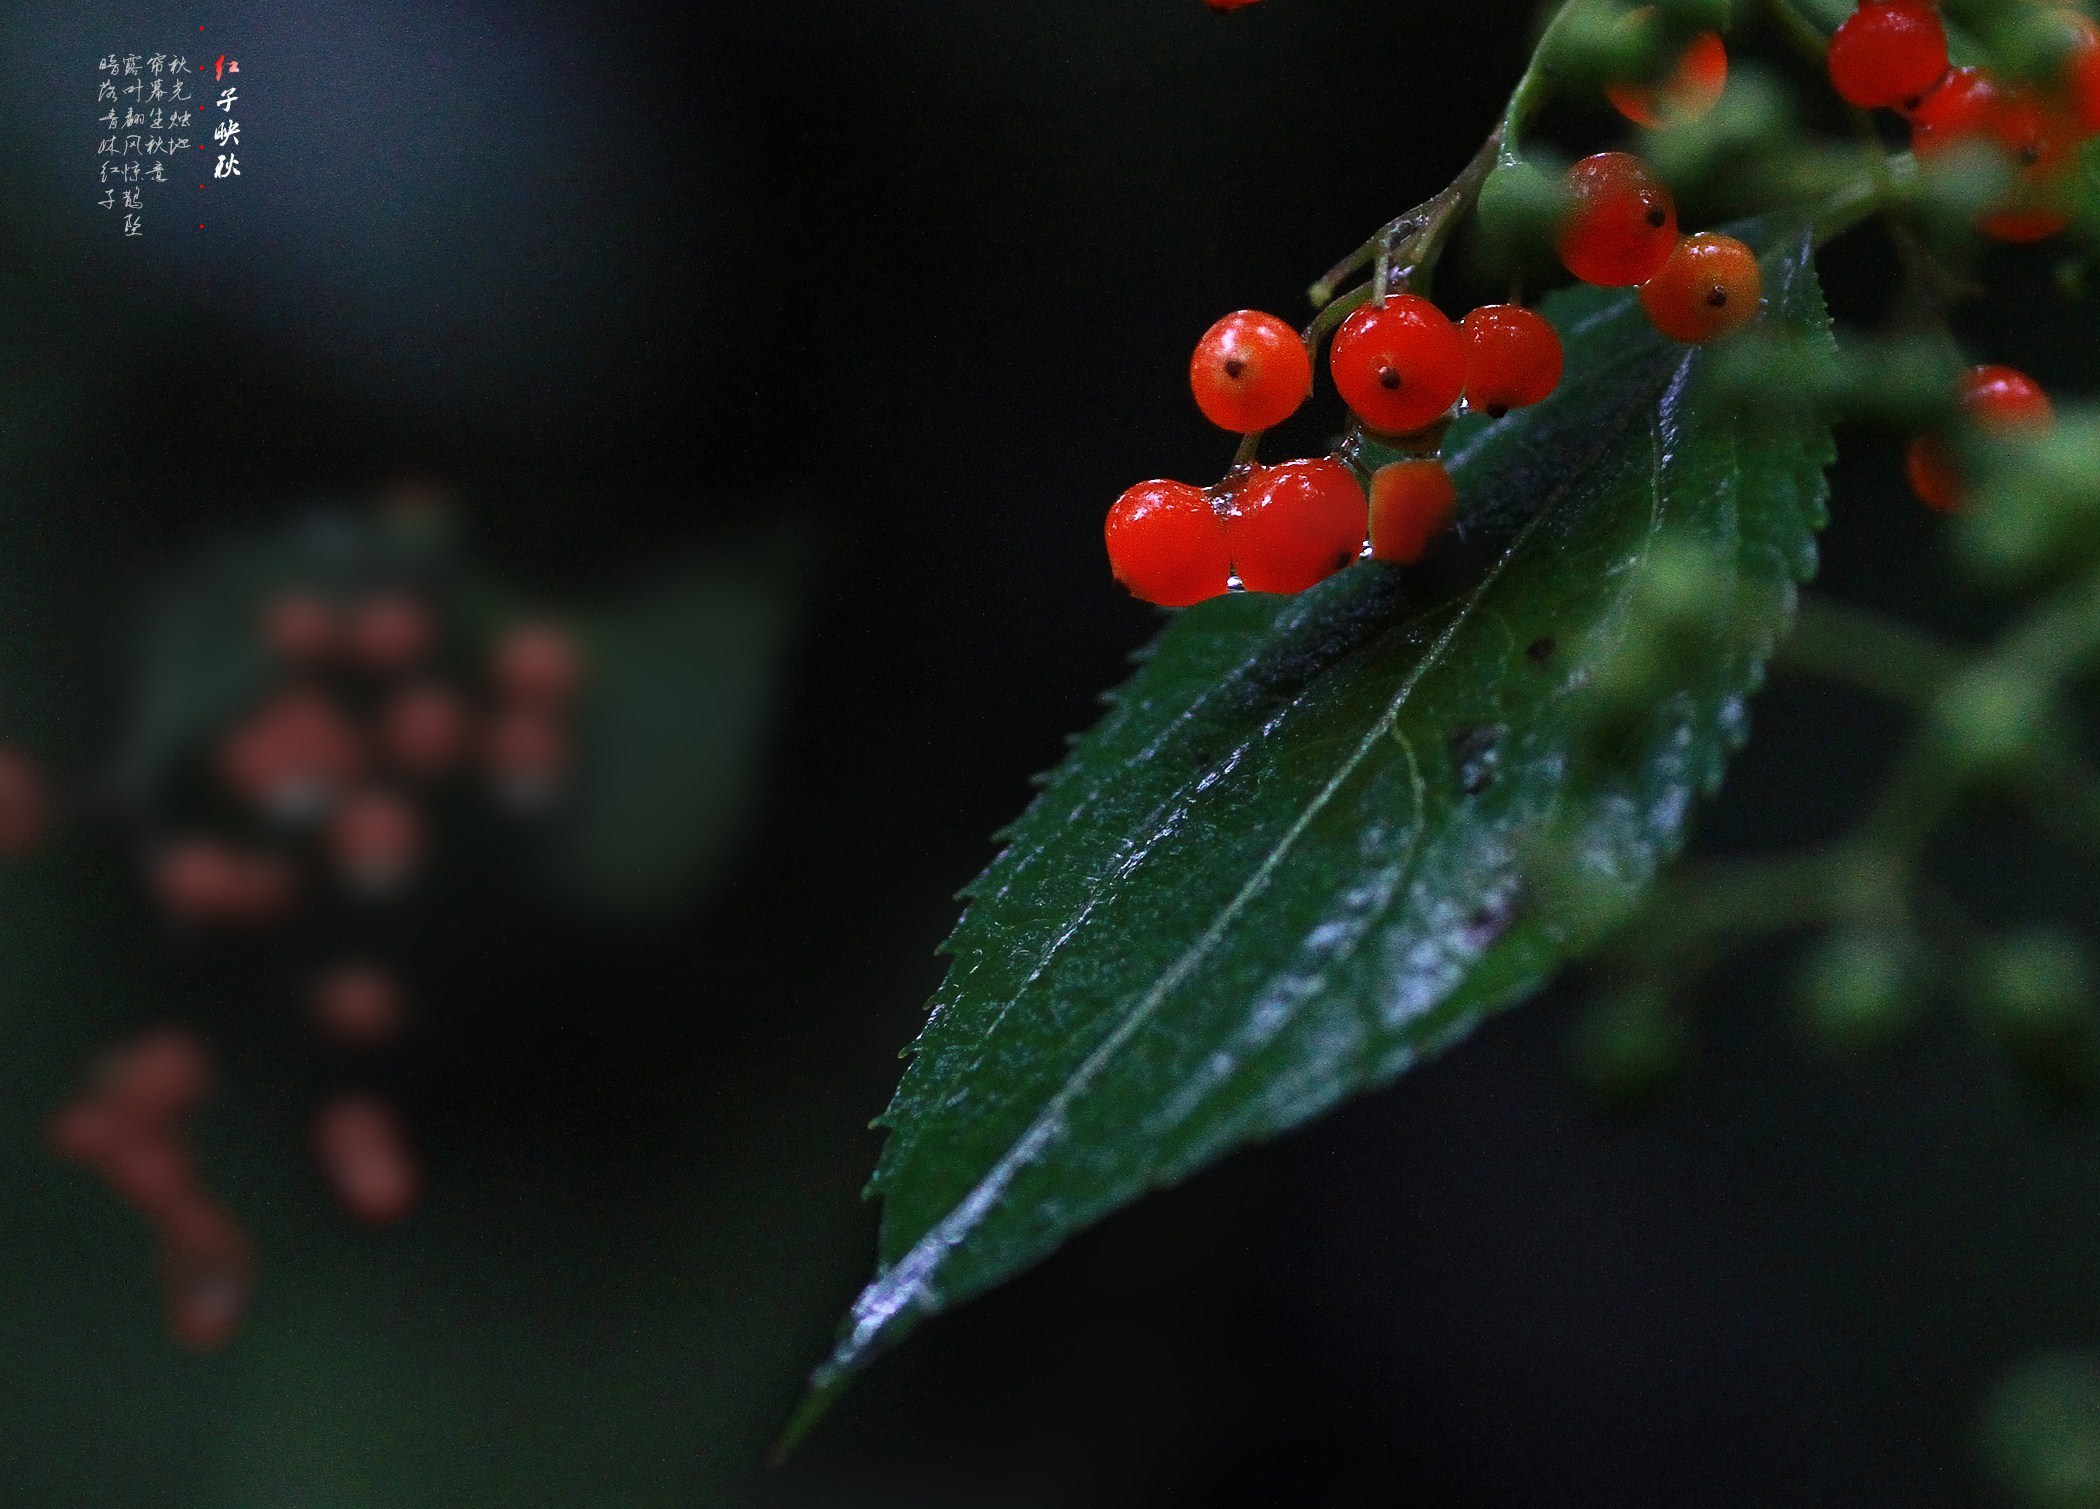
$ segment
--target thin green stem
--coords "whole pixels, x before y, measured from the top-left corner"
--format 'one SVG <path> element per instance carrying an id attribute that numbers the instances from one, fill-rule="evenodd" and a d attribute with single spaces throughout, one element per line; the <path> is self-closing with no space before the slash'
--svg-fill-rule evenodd
<path id="1" fill-rule="evenodd" d="M 1824 66 L 1829 46 L 1821 31 L 1787 0 L 1765 0 L 1765 10 L 1784 40 L 1800 56 L 1819 70 Z"/>
<path id="2" fill-rule="evenodd" d="M 1928 710 L 1964 663 L 1964 655 L 1897 620 L 1871 610 L 1809 596 L 1800 605 L 1793 629 L 1777 648 L 1776 659 L 1782 665 L 1922 711 Z"/>

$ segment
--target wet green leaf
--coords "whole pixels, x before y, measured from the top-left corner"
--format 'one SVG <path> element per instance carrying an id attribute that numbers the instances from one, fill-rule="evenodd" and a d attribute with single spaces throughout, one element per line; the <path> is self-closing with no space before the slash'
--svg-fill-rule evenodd
<path id="1" fill-rule="evenodd" d="M 1298 598 L 1229 597 L 1179 615 L 1011 831 L 947 948 L 955 958 L 884 1124 L 891 1130 L 872 1188 L 884 1199 L 879 1273 L 855 1304 L 812 1405 L 922 1319 L 1005 1280 L 1117 1207 L 1398 1074 L 1537 987 L 1564 959 L 1567 938 L 1524 875 L 1527 852 L 1550 830 L 1597 884 L 1639 885 L 1680 846 L 1695 797 L 1713 787 L 1744 728 L 1743 702 L 1813 560 L 1830 436 L 1801 414 L 1708 402 L 1698 380 L 1709 358 L 1655 336 L 1630 293 L 1581 289 L 1546 302 L 1568 345 L 1568 377 L 1551 401 L 1495 424 L 1462 421 L 1445 446 L 1461 491 L 1464 542 L 1437 571 L 1359 565 Z M 1584 681 L 1624 632 L 1641 566 L 1664 540 L 1709 551 L 1726 583 L 1732 632 L 1700 638 L 1621 771 L 1585 773 L 1576 725 Z M 1768 315 L 1821 345 L 1828 329 L 1805 243 L 1766 252 Z"/>

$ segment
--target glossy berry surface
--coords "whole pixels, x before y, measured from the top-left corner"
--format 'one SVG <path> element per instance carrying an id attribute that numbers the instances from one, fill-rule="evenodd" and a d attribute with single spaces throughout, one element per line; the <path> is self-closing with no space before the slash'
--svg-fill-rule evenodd
<path id="1" fill-rule="evenodd" d="M 1935 86 L 1909 106 L 1906 112 L 1912 128 L 1914 149 L 1921 156 L 1933 155 L 1989 130 L 2002 102 L 2003 90 L 1987 72 L 1974 66 L 1949 70 Z"/>
<path id="2" fill-rule="evenodd" d="M 1509 410 L 1534 404 L 1551 395 L 1561 378 L 1564 362 L 1563 346 L 1551 322 L 1537 312 L 1518 305 L 1488 305 L 1471 310 L 1459 323 L 1466 346 L 1464 390 L 1468 407 L 1498 418 Z"/>
<path id="3" fill-rule="evenodd" d="M 2053 424 L 2053 405 L 2037 381 L 2016 369 L 2001 365 L 1978 365 L 1964 374 L 1958 393 L 1962 417 L 1983 431 L 2001 434 L 2044 432 Z M 1938 436 L 1916 436 L 1906 454 L 1906 474 L 1914 492 L 1929 506 L 1944 513 L 1962 508 L 1967 493 L 1955 458 L 1946 443 Z"/>
<path id="4" fill-rule="evenodd" d="M 1372 477 L 1370 492 L 1369 535 L 1373 558 L 1397 564 L 1409 564 L 1419 560 L 1430 542 L 1449 522 L 1456 499 L 1456 489 L 1442 461 L 1432 458 L 1400 460 L 1380 468 Z"/>
<path id="5" fill-rule="evenodd" d="M 1333 458 L 1314 458 L 1258 469 L 1242 484 L 1224 521 L 1233 566 L 1248 591 L 1290 593 L 1306 589 L 1359 558 L 1367 530 L 1367 501 L 1354 472 Z"/>
<path id="6" fill-rule="evenodd" d="M 1367 427 L 1384 433 L 1405 433 L 1420 429 L 1443 415 L 1458 400 L 1465 382 L 1466 345 L 1456 326 L 1428 299 L 1405 294 L 1392 297 L 1382 306 L 1365 305 L 1352 313 L 1337 330 L 1330 349 L 1330 369 L 1340 395 Z"/>
<path id="7" fill-rule="evenodd" d="M 1605 152 L 1582 159 L 1568 170 L 1565 182 L 1569 200 L 1555 242 L 1564 267 L 1579 280 L 1599 286 L 1635 286 L 1653 275 L 1669 256 L 1677 240 L 1676 211 L 1671 197 L 1641 160 L 1627 153 Z"/>
<path id="8" fill-rule="evenodd" d="M 1684 237 L 1655 276 L 1640 286 L 1640 300 L 1654 327 L 1674 339 L 1695 345 L 1714 340 L 1746 325 L 1758 312 L 1761 295 L 1761 277 L 1755 254 L 1741 241 L 1723 234 L 1706 232 Z"/>
<path id="9" fill-rule="evenodd" d="M 1182 608 L 1226 591 L 1230 568 L 1223 521 L 1203 489 L 1177 481 L 1151 480 L 1126 489 L 1109 511 L 1103 532 L 1114 577 L 1137 598 L 1162 606 Z"/>
<path id="10" fill-rule="evenodd" d="M 1860 108 L 1896 108 L 1927 93 L 1948 69 L 1946 34 L 1935 8 L 1923 0 L 1866 0 L 1838 27 L 1829 44 L 1828 69 L 1833 87 L 1844 101 Z"/>
<path id="11" fill-rule="evenodd" d="M 1268 428 L 1289 417 L 1310 395 L 1313 374 L 1310 358 L 1298 333 L 1281 318 L 1258 311 L 1241 309 L 1216 321 L 1198 342 L 1190 361 L 1190 385 L 1199 408 L 1210 421 L 1229 431 L 1243 434 Z"/>
<path id="12" fill-rule="evenodd" d="M 1708 30 L 1691 39 L 1680 54 L 1666 77 L 1657 83 L 1614 82 L 1606 86 L 1606 95 L 1613 107 L 1633 123 L 1647 129 L 1695 121 L 1710 112 L 1725 91 L 1729 60 L 1721 36 Z"/>

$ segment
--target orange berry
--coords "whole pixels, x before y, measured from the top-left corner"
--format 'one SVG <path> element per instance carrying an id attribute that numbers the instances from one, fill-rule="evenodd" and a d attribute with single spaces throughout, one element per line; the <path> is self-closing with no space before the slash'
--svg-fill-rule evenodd
<path id="1" fill-rule="evenodd" d="M 1400 460 L 1381 467 L 1371 478 L 1369 530 L 1373 558 L 1398 564 L 1410 564 L 1420 559 L 1431 539 L 1449 523 L 1456 497 L 1455 487 L 1441 460 L 1430 458 Z"/>
<path id="2" fill-rule="evenodd" d="M 1124 492 L 1109 511 L 1103 532 L 1113 575 L 1133 595 L 1160 606 L 1184 607 L 1225 592 L 1231 570 L 1223 521 L 1204 490 L 1182 482 L 1156 480 L 1139 483 Z"/>
<path id="3" fill-rule="evenodd" d="M 2053 425 L 2053 406 L 2041 386 L 2026 374 L 2004 365 L 1981 365 L 1971 368 L 1961 379 L 1958 401 L 1962 419 L 1984 431 L 2003 434 L 2044 433 Z M 1906 476 L 1918 498 L 1941 513 L 1957 511 L 1966 503 L 1966 490 L 1955 456 L 1941 437 L 1921 434 L 1910 442 L 1906 455 Z"/>
<path id="4" fill-rule="evenodd" d="M 1242 434 L 1267 429 L 1292 415 L 1311 393 L 1312 377 L 1311 359 L 1297 331 L 1275 315 L 1243 309 L 1220 318 L 1202 335 L 1190 359 L 1190 382 L 1196 402 L 1206 418 L 1223 429 Z"/>
<path id="5" fill-rule="evenodd" d="M 1464 393 L 1469 407 L 1499 419 L 1508 410 L 1537 403 L 1552 394 L 1562 375 L 1564 358 L 1561 342 L 1551 322 L 1536 312 L 1518 305 L 1488 305 L 1471 310 L 1460 322 L 1459 328 L 1466 342 Z"/>
<path id="6" fill-rule="evenodd" d="M 1408 433 L 1427 426 L 1453 407 L 1464 389 L 1467 345 L 1452 322 L 1430 301 L 1414 294 L 1390 297 L 1383 306 L 1366 305 L 1354 310 L 1336 331 L 1330 349 L 1330 367 L 1337 389 L 1345 402 L 1366 426 L 1382 433 Z"/>
<path id="7" fill-rule="evenodd" d="M 1833 34 L 1826 57 L 1833 88 L 1848 103 L 1861 108 L 1898 107 L 1927 93 L 1948 69 L 1946 33 L 1933 6 L 1924 0 L 1864 0 Z"/>
<path id="8" fill-rule="evenodd" d="M 1755 255 L 1743 242 L 1724 234 L 1704 232 L 1684 237 L 1660 270 L 1639 288 L 1640 303 L 1657 329 L 1674 339 L 1693 344 L 1707 343 L 1742 327 L 1757 315 L 1761 294 L 1761 275 Z"/>
<path id="9" fill-rule="evenodd" d="M 1599 286 L 1633 286 L 1652 276 L 1668 258 L 1677 240 L 1676 211 L 1671 197 L 1640 159 L 1624 152 L 1604 152 L 1587 157 L 1570 166 L 1565 178 L 1570 201 L 1555 242 L 1563 265 L 1576 279 Z"/>
<path id="10" fill-rule="evenodd" d="M 1333 458 L 1315 458 L 1259 468 L 1242 483 L 1224 520 L 1232 561 L 1244 586 L 1252 592 L 1293 593 L 1311 586 L 1359 557 L 1367 529 L 1367 501 L 1353 470 Z"/>

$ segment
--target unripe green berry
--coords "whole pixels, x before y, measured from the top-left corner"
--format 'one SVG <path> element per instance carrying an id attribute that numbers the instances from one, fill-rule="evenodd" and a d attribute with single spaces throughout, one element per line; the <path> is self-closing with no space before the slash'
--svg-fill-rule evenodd
<path id="1" fill-rule="evenodd" d="M 2043 730 L 2049 699 L 2048 687 L 2028 678 L 1992 667 L 1979 667 L 1960 676 L 1943 692 L 1935 709 L 1937 731 L 1943 749 L 1957 769 L 1971 773 L 1995 772 L 2017 763 L 2031 751 Z"/>
<path id="2" fill-rule="evenodd" d="M 1475 210 L 1478 252 L 1486 270 L 1497 276 L 1514 276 L 1550 259 L 1554 234 L 1569 202 L 1558 165 L 1521 160 L 1496 166 L 1483 182 Z"/>
<path id="3" fill-rule="evenodd" d="M 1857 928 L 1836 932 L 1821 942 L 1804 960 L 1799 983 L 1799 1002 L 1805 1026 L 1822 1049 L 1835 1054 L 1853 1054 L 1880 1048 L 1898 1036 L 1916 1020 L 1913 949 L 1908 939 L 1881 931 Z"/>
<path id="4" fill-rule="evenodd" d="M 1664 33 L 1653 7 L 1635 7 L 1608 0 L 1579 0 L 1556 21 L 1543 60 L 1558 85 L 1572 97 L 1591 96 L 1613 80 L 1647 78 L 1658 72 L 1663 56 Z"/>

